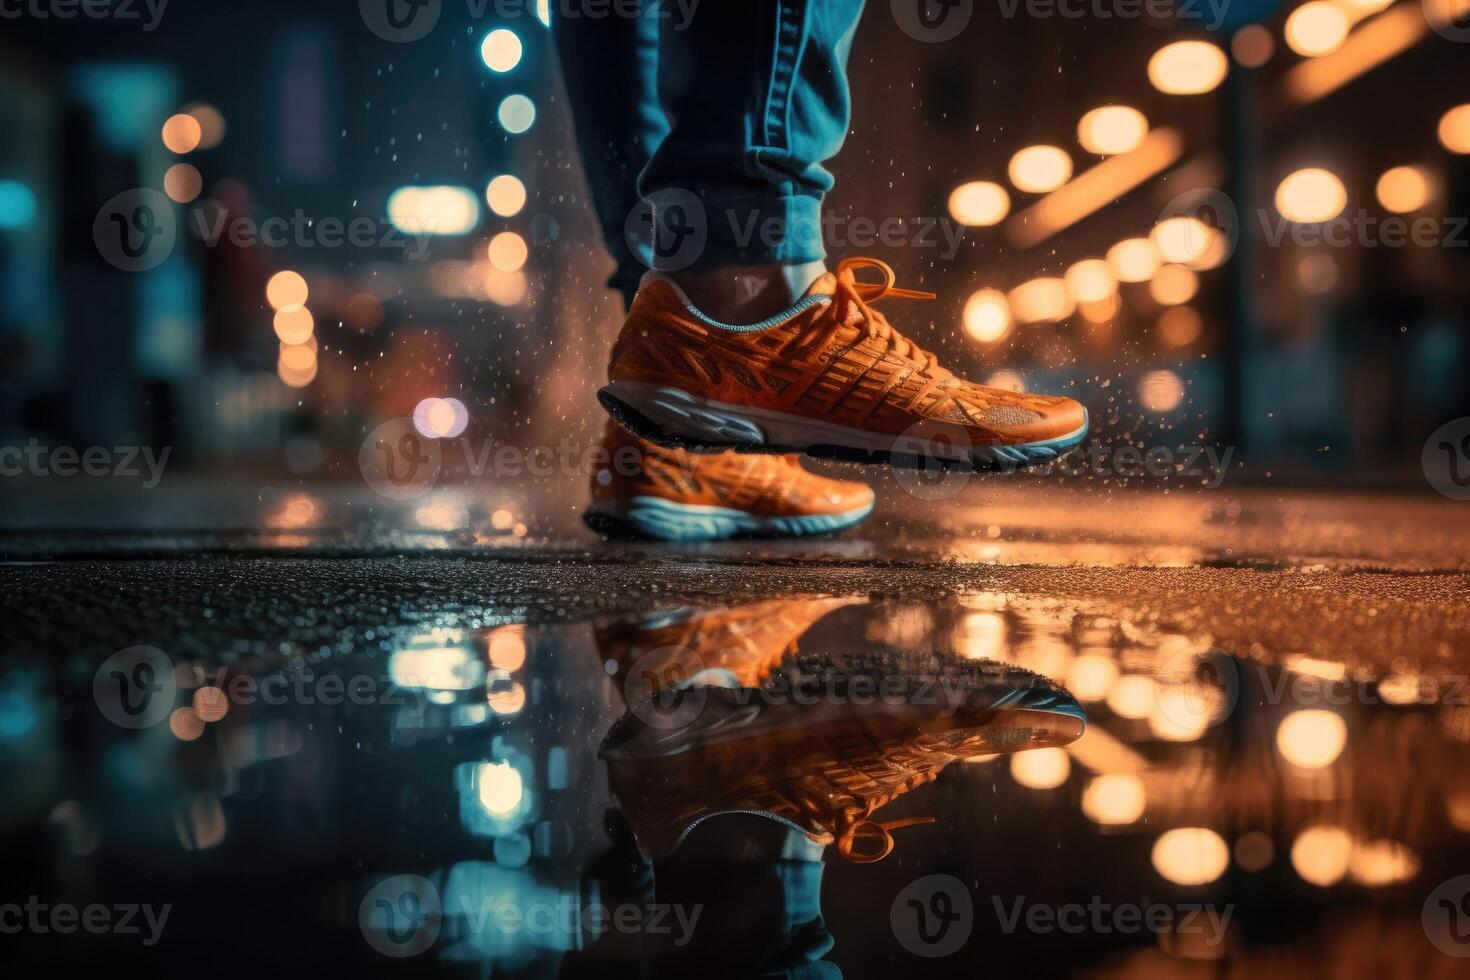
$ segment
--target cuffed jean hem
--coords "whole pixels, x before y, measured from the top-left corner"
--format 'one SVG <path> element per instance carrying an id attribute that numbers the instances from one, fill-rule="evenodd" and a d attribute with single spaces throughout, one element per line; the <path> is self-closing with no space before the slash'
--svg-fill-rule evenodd
<path id="1" fill-rule="evenodd" d="M 699 199 L 700 209 L 691 214 L 687 196 L 683 209 L 661 212 L 658 193 L 652 195 L 656 215 L 655 224 L 658 239 L 653 252 L 653 267 L 660 271 L 707 270 L 738 265 L 799 264 L 826 259 L 822 230 L 822 197 L 814 195 L 800 194 L 772 197 L 744 197 L 719 200 Z"/>

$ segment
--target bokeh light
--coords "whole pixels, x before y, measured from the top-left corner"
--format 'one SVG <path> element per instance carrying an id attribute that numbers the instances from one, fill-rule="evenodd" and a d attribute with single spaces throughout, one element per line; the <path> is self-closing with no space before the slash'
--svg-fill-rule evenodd
<path id="1" fill-rule="evenodd" d="M 1295 10 L 1288 16 L 1284 29 L 1285 42 L 1294 52 L 1306 57 L 1318 57 L 1332 52 L 1342 45 L 1351 27 L 1351 22 L 1341 7 L 1329 0 L 1311 0 Z"/>
<path id="2" fill-rule="evenodd" d="M 511 134 L 521 134 L 530 129 L 535 122 L 536 112 L 534 103 L 523 94 L 512 94 L 501 101 L 497 110 L 497 118 L 503 128 Z"/>
<path id="3" fill-rule="evenodd" d="M 1168 263 L 1186 263 L 1206 255 L 1218 233 L 1198 218 L 1188 215 L 1177 215 L 1162 220 L 1153 229 L 1150 236 L 1159 256 Z"/>
<path id="4" fill-rule="evenodd" d="M 1161 305 L 1174 306 L 1189 302 L 1197 293 L 1199 284 L 1197 274 L 1183 265 L 1171 264 L 1162 267 L 1148 286 L 1152 298 Z"/>
<path id="5" fill-rule="evenodd" d="M 492 212 L 503 217 L 513 216 L 522 210 L 527 200 L 527 194 L 525 186 L 521 180 L 511 174 L 502 174 L 491 180 L 487 186 L 486 201 Z"/>
<path id="6" fill-rule="evenodd" d="M 1221 49 L 1205 41 L 1187 40 L 1172 43 L 1162 48 L 1153 55 L 1148 64 L 1148 75 L 1151 82 L 1158 90 L 1167 94 L 1200 94 L 1211 91 L 1219 85 L 1228 72 L 1228 61 Z"/>
<path id="7" fill-rule="evenodd" d="M 1198 311 L 1189 306 L 1177 306 L 1163 313 L 1157 323 L 1157 330 L 1160 338 L 1166 346 L 1174 348 L 1183 347 L 1193 343 L 1201 337 L 1203 330 L 1203 320 Z"/>
<path id="8" fill-rule="evenodd" d="M 1087 259 L 1078 262 L 1068 268 L 1064 276 L 1064 281 L 1073 299 L 1079 303 L 1096 303 L 1112 296 L 1117 291 L 1118 283 L 1107 262 L 1101 259 Z"/>
<path id="9" fill-rule="evenodd" d="M 1281 721 L 1276 734 L 1276 745 L 1283 758 L 1294 765 L 1308 769 L 1324 768 L 1336 761 L 1344 749 L 1347 738 L 1347 727 L 1343 718 L 1334 712 L 1323 709 L 1304 709 L 1290 713 Z"/>
<path id="10" fill-rule="evenodd" d="M 1075 309 L 1075 303 L 1067 289 L 1063 278 L 1041 277 L 1026 282 L 1012 289 L 1008 295 L 1009 306 L 1016 321 L 1024 323 L 1058 322 L 1069 317 Z"/>
<path id="11" fill-rule="evenodd" d="M 971 181 L 956 187 L 949 197 L 948 206 L 952 218 L 962 224 L 979 227 L 991 226 L 1001 221 L 1010 211 L 1010 201 L 1008 192 L 1000 185 L 989 181 Z"/>
<path id="12" fill-rule="evenodd" d="M 1160 265 L 1160 257 L 1157 246 L 1148 238 L 1133 238 L 1121 241 L 1108 250 L 1106 259 L 1113 274 L 1122 283 L 1140 283 L 1151 279 Z"/>
<path id="13" fill-rule="evenodd" d="M 504 28 L 498 28 L 487 34 L 481 44 L 480 53 L 483 61 L 488 68 L 499 73 L 509 72 L 521 62 L 523 51 L 522 41 L 514 31 Z"/>
<path id="14" fill-rule="evenodd" d="M 524 266 L 529 254 L 527 244 L 524 238 L 516 232 L 506 231 L 494 235 L 488 246 L 488 257 L 490 262 L 496 269 L 506 272 L 516 272 Z"/>
<path id="15" fill-rule="evenodd" d="M 1351 836 L 1344 830 L 1336 827 L 1319 826 L 1306 829 L 1293 842 L 1290 854 L 1292 866 L 1299 876 L 1309 883 L 1322 887 L 1328 887 L 1340 881 L 1346 874 L 1350 863 L 1353 849 Z"/>
<path id="16" fill-rule="evenodd" d="M 226 134 L 226 123 L 223 115 L 215 106 L 205 103 L 192 103 L 181 108 L 181 112 L 194 118 L 200 128 L 199 149 L 213 149 L 222 143 Z"/>
<path id="17" fill-rule="evenodd" d="M 292 345 L 305 344 L 314 334 L 314 319 L 309 310 L 302 306 L 290 306 L 277 311 L 273 323 L 274 330 L 278 338 L 283 344 Z"/>
<path id="18" fill-rule="evenodd" d="M 1058 147 L 1049 145 L 1035 145 L 1024 148 L 1013 155 L 1008 166 L 1008 176 L 1012 184 L 1019 190 L 1029 193 L 1045 193 L 1057 189 L 1071 177 L 1073 166 L 1071 159 L 1065 151 Z"/>
<path id="19" fill-rule="evenodd" d="M 1050 747 L 1016 752 L 1010 758 L 1010 769 L 1012 777 L 1021 785 L 1034 789 L 1050 789 L 1064 784 L 1070 772 L 1070 761 L 1064 749 Z"/>
<path id="20" fill-rule="evenodd" d="M 1438 139 L 1446 149 L 1456 154 L 1470 154 L 1470 104 L 1463 104 L 1449 110 L 1440 119 L 1437 129 Z"/>
<path id="21" fill-rule="evenodd" d="M 1375 189 L 1377 199 L 1386 210 L 1397 213 L 1411 213 L 1419 210 L 1426 205 L 1431 195 L 1431 183 L 1428 175 L 1423 168 L 1414 166 L 1397 166 L 1386 171 L 1380 176 Z"/>
<path id="22" fill-rule="evenodd" d="M 1140 146 L 1147 135 L 1149 127 L 1147 118 L 1138 110 L 1128 106 L 1115 105 L 1096 108 L 1084 114 L 1079 122 L 1077 131 L 1080 144 L 1089 152 L 1100 155 L 1114 155 L 1130 152 Z"/>
<path id="23" fill-rule="evenodd" d="M 978 341 L 985 343 L 996 342 L 1006 335 L 1012 323 L 1009 305 L 1005 294 L 998 289 L 986 288 L 975 291 L 966 302 L 963 313 L 964 327 L 969 336 Z"/>
<path id="24" fill-rule="evenodd" d="M 387 216 L 397 230 L 413 235 L 461 235 L 473 230 L 480 217 L 478 198 L 469 188 L 447 185 L 400 188 L 391 193 L 387 202 Z"/>
<path id="25" fill-rule="evenodd" d="M 1152 863 L 1156 871 L 1167 880 L 1182 885 L 1201 885 L 1216 880 L 1225 871 L 1229 861 L 1229 850 L 1223 838 L 1212 829 L 1195 827 L 1171 829 L 1162 834 L 1152 849 Z"/>
<path id="26" fill-rule="evenodd" d="M 1100 775 L 1089 783 L 1083 793 L 1081 804 L 1083 812 L 1088 818 L 1101 825 L 1124 825 L 1136 822 L 1143 814 L 1146 805 L 1144 785 L 1136 775 L 1122 773 Z"/>
<path id="27" fill-rule="evenodd" d="M 1331 220 L 1340 214 L 1346 205 L 1347 199 L 1346 189 L 1338 177 L 1326 169 L 1311 167 L 1295 171 L 1282 180 L 1275 193 L 1275 203 L 1280 214 L 1288 220 L 1297 223 L 1317 223 Z"/>
<path id="28" fill-rule="evenodd" d="M 163 182 L 163 188 L 167 196 L 176 203 L 186 204 L 196 200 L 202 191 L 202 178 L 197 168 L 187 163 L 179 163 L 172 166 L 166 171 Z"/>
<path id="29" fill-rule="evenodd" d="M 304 306 L 308 300 L 309 292 L 307 283 L 303 276 L 293 270 L 283 270 L 272 276 L 267 283 L 266 296 L 269 303 L 276 310 Z"/>
<path id="30" fill-rule="evenodd" d="M 1250 24 L 1241 28 L 1231 39 L 1231 51 L 1238 63 L 1247 68 L 1257 68 L 1268 62 L 1274 53 L 1275 44 L 1271 32 L 1265 27 L 1259 24 Z"/>
<path id="31" fill-rule="evenodd" d="M 1181 379 L 1175 372 L 1165 369 L 1146 372 L 1140 380 L 1138 388 L 1139 403 L 1148 411 L 1159 413 L 1171 412 L 1180 406 L 1185 394 L 1185 387 Z"/>
<path id="32" fill-rule="evenodd" d="M 199 147 L 202 137 L 200 122 L 191 115 L 180 113 L 168 118 L 163 125 L 161 133 L 162 142 L 167 149 L 176 154 L 186 154 Z"/>

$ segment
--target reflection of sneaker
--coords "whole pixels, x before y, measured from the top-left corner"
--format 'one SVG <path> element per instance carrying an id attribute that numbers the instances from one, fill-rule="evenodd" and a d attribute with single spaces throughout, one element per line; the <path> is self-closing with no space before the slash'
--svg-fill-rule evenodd
<path id="1" fill-rule="evenodd" d="M 737 536 L 796 536 L 832 532 L 857 524 L 871 513 L 875 495 L 865 484 L 822 477 L 804 470 L 795 457 L 735 454 L 696 454 L 656 446 L 634 436 L 610 421 L 603 443 L 611 463 L 592 475 L 592 504 L 583 519 L 596 531 L 611 536 L 639 536 L 671 541 L 719 540 Z"/>
<path id="2" fill-rule="evenodd" d="M 799 638 L 818 620 L 834 609 L 866 601 L 856 597 L 792 597 L 708 610 L 683 610 L 635 620 L 621 620 L 594 630 L 598 650 L 627 692 L 646 692 L 687 683 L 705 683 L 744 688 L 756 688 L 787 655 L 796 651 Z"/>
<path id="3" fill-rule="evenodd" d="M 816 281 L 798 303 L 783 313 L 752 325 L 722 324 L 695 310 L 674 284 L 655 275 L 645 278 L 611 355 L 608 384 L 598 396 L 617 419 L 650 440 L 698 449 L 733 448 L 749 451 L 797 451 L 866 461 L 921 465 L 934 458 L 980 469 L 1025 465 L 1051 459 L 1085 438 L 1088 412 L 1075 400 L 988 388 L 959 378 L 894 329 L 870 304 L 887 296 L 929 298 L 929 294 L 894 288 L 894 271 L 876 259 L 850 259 Z M 884 277 L 882 283 L 860 283 L 854 276 L 858 269 L 875 269 Z"/>
<path id="4" fill-rule="evenodd" d="M 833 843 L 847 859 L 863 863 L 884 858 L 894 846 L 890 831 L 926 818 L 879 822 L 872 815 L 887 803 L 934 778 L 954 759 L 1064 744 L 1079 738 L 1085 724 L 1082 709 L 1068 692 L 1037 674 L 1000 663 L 933 656 L 889 656 L 867 661 L 803 656 L 796 667 L 776 674 L 758 691 L 689 686 L 679 693 L 693 704 L 677 727 L 659 727 L 659 716 L 635 708 L 620 719 L 604 740 L 600 754 L 609 761 L 611 784 L 643 849 L 656 858 L 674 851 L 693 827 L 713 815 L 736 813 L 763 815 L 801 831 L 817 843 Z"/>

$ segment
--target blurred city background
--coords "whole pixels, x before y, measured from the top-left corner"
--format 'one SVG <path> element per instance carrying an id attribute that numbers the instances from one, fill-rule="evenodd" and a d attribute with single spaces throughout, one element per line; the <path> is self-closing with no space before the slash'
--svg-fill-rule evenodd
<path id="1" fill-rule="evenodd" d="M 14 4 L 0 29 L 0 350 L 0 432 L 6 445 L 170 447 L 173 473 L 259 473 L 312 480 L 355 479 L 363 436 L 383 420 L 415 414 L 425 435 L 478 437 L 519 444 L 595 441 L 601 416 L 593 398 L 620 315 L 576 158 L 548 33 L 549 3 L 428 3 L 405 31 L 376 16 L 373 4 L 308 5 L 260 0 L 223 4 Z M 833 257 L 873 253 L 940 300 L 894 313 L 909 333 L 982 381 L 1074 394 L 1089 405 L 1100 440 L 1236 447 L 1231 479 L 1424 485 L 1419 459 L 1430 431 L 1470 410 L 1466 324 L 1470 286 L 1470 33 L 1462 0 L 1098 2 L 949 3 L 936 28 L 889 2 L 869 4 L 852 56 L 854 123 L 835 170 L 828 238 Z"/>

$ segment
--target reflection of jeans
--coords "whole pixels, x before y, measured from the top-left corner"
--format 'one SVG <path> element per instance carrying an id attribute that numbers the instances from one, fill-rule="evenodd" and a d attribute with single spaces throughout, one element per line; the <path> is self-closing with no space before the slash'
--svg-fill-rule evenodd
<path id="1" fill-rule="evenodd" d="M 630 298 L 647 263 L 648 247 L 640 244 L 641 260 L 626 240 L 627 219 L 641 198 L 677 189 L 694 194 L 703 206 L 708 239 L 693 268 L 774 262 L 799 263 L 824 258 L 819 228 L 821 202 L 833 179 L 823 165 L 842 145 L 851 112 L 845 67 L 863 0 L 705 0 L 681 5 L 673 0 L 639 0 L 640 17 L 618 17 L 630 4 L 614 4 L 610 17 L 557 17 L 554 29 L 580 147 L 605 240 L 618 265 L 611 284 Z"/>

